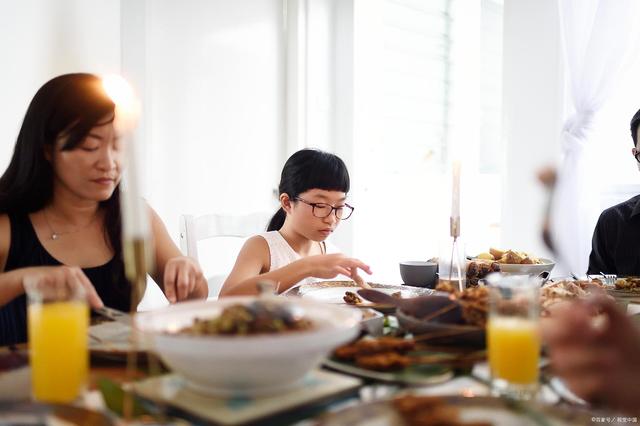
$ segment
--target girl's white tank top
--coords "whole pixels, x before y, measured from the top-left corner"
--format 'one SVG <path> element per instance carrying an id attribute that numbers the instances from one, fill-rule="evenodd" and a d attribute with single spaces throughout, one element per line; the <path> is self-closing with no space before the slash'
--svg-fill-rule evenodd
<path id="1" fill-rule="evenodd" d="M 297 254 L 280 233 L 279 231 L 269 231 L 259 235 L 264 238 L 268 244 L 270 256 L 270 267 L 269 272 L 283 267 L 297 260 L 301 259 L 301 255 Z M 327 241 L 323 241 L 324 253 L 328 254 L 341 252 L 334 245 Z M 298 285 L 321 281 L 321 279 L 311 277 L 307 277 L 294 285 Z"/>

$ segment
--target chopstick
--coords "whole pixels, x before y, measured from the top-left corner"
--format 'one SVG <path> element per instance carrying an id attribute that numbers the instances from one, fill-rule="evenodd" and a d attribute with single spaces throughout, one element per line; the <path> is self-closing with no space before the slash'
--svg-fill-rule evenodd
<path id="1" fill-rule="evenodd" d="M 412 364 L 433 364 L 437 363 L 454 364 L 461 364 L 478 361 L 486 359 L 486 351 L 478 351 L 468 354 L 442 354 L 434 355 L 414 356 L 410 356 Z"/>
<path id="2" fill-rule="evenodd" d="M 352 268 L 351 277 L 356 284 L 360 287 L 366 289 L 371 289 L 372 287 L 362 279 L 357 272 L 357 268 Z"/>
<path id="3" fill-rule="evenodd" d="M 414 342 L 420 342 L 436 338 L 455 336 L 460 334 L 464 334 L 474 332 L 481 330 L 478 328 L 473 328 L 471 329 L 466 329 L 462 330 L 458 329 L 450 330 L 446 330 L 418 335 L 413 337 Z"/>
<path id="4" fill-rule="evenodd" d="M 452 301 L 450 304 L 443 307 L 435 311 L 424 317 L 419 318 L 421 322 L 422 321 L 429 321 L 438 316 L 451 310 L 457 306 L 455 302 Z"/>

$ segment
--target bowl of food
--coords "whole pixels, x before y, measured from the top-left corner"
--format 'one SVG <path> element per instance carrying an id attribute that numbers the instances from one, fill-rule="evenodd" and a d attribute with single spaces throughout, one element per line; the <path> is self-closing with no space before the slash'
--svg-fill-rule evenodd
<path id="1" fill-rule="evenodd" d="M 471 259 L 471 261 L 487 262 L 491 264 L 496 263 L 499 265 L 499 271 L 504 274 L 513 275 L 538 275 L 543 272 L 549 272 L 554 268 L 555 264 L 552 260 L 544 258 L 540 258 L 526 252 L 511 250 L 501 250 L 492 248 L 487 252 L 481 253 L 476 257 Z"/>
<path id="2" fill-rule="evenodd" d="M 217 300 L 187 302 L 135 315 L 135 325 L 169 368 L 185 378 L 187 386 L 200 393 L 219 396 L 245 395 L 250 396 L 269 394 L 291 389 L 301 384 L 306 374 L 318 365 L 332 349 L 356 337 L 360 328 L 361 313 L 357 309 L 321 303 L 309 300 L 292 300 L 287 298 L 242 296 L 225 298 Z"/>

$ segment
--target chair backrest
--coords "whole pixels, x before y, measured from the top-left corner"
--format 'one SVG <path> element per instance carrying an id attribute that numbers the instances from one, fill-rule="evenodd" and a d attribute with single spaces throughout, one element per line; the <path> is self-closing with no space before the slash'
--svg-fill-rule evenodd
<path id="1" fill-rule="evenodd" d="M 231 215 L 211 214 L 197 216 L 184 214 L 180 218 L 180 245 L 183 253 L 201 262 L 201 266 L 206 276 L 210 270 L 226 271 L 224 274 L 208 275 L 209 289 L 209 298 L 215 298 L 219 294 L 220 288 L 233 265 L 204 265 L 198 250 L 198 242 L 208 239 L 217 238 L 223 245 L 227 241 L 236 240 L 233 248 L 237 250 L 237 241 L 265 231 L 269 219 L 271 215 L 267 213 L 251 213 L 253 214 L 235 216 Z M 228 255 L 227 249 L 224 254 Z M 217 256 L 216 261 L 221 258 Z"/>

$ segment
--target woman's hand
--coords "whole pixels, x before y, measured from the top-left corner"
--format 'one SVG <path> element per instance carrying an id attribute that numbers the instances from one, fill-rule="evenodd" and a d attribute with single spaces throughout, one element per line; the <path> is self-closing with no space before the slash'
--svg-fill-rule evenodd
<path id="1" fill-rule="evenodd" d="M 349 277 L 357 273 L 358 268 L 371 275 L 370 267 L 358 259 L 346 257 L 345 255 L 337 253 L 338 254 L 330 254 L 311 256 L 304 258 L 309 269 L 309 275 L 317 278 L 328 279 L 334 278 L 340 274 Z"/>
<path id="2" fill-rule="evenodd" d="M 200 267 L 196 261 L 189 257 L 182 256 L 169 259 L 165 266 L 163 282 L 165 295 L 171 303 L 187 299 L 205 299 L 208 295 L 208 285 Z"/>
<path id="3" fill-rule="evenodd" d="M 84 273 L 81 268 L 77 267 L 63 266 L 44 266 L 40 267 L 31 267 L 18 270 L 14 272 L 22 271 L 22 284 L 25 291 L 28 291 L 30 286 L 46 287 L 47 291 L 50 289 L 59 294 L 63 294 L 71 287 L 81 285 L 86 295 L 87 301 L 91 307 L 96 308 L 103 307 L 103 303 L 92 284 Z M 54 291 L 57 287 L 59 291 Z"/>

